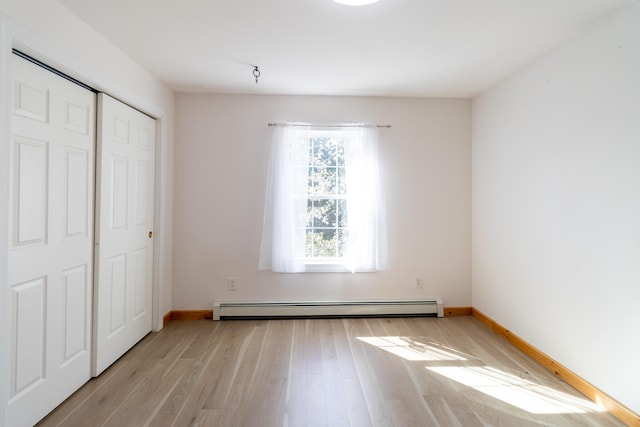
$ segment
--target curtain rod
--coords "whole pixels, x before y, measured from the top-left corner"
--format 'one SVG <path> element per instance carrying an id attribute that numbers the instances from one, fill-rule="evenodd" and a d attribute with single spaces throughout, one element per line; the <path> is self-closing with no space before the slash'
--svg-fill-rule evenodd
<path id="1" fill-rule="evenodd" d="M 300 123 L 290 123 L 272 122 L 268 122 L 267 125 L 268 127 L 281 126 L 299 126 L 301 127 L 306 126 L 310 126 L 330 128 L 357 127 L 368 127 L 387 128 L 391 128 L 391 125 L 389 124 L 382 125 L 378 124 L 350 123 L 346 124 L 322 124 Z"/>

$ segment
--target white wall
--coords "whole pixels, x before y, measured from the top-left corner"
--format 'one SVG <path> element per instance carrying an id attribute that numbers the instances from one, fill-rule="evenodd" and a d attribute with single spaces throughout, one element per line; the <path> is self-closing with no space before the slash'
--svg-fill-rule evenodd
<path id="1" fill-rule="evenodd" d="M 9 333 L 8 310 L 7 260 L 8 222 L 8 193 L 10 101 L 8 95 L 11 91 L 10 80 L 10 66 L 11 48 L 16 47 L 58 69 L 69 74 L 99 90 L 106 92 L 159 119 L 158 181 L 159 185 L 156 230 L 158 251 L 157 298 L 156 304 L 160 325 L 162 315 L 171 309 L 172 243 L 173 137 L 173 92 L 57 2 L 50 0 L 0 0 L 0 108 L 0 242 L 6 242 L 0 245 L 0 385 L 0 425 L 3 424 L 7 391 L 5 377 L 7 371 L 6 348 Z"/>
<path id="2" fill-rule="evenodd" d="M 446 306 L 469 306 L 471 302 L 470 283 L 470 100 L 413 99 L 338 97 L 212 95 L 179 94 L 176 98 L 176 122 L 173 309 L 211 309 L 213 301 L 234 300 L 320 300 L 443 297 Z M 266 126 L 271 121 L 346 122 L 390 123 L 393 128 L 381 130 L 382 164 L 385 169 L 389 234 L 390 269 L 384 272 L 352 274 L 331 273 L 279 274 L 257 271 L 268 155 L 273 129 Z M 226 277 L 237 277 L 239 290 L 227 290 Z M 417 276 L 424 277 L 424 289 L 417 290 L 414 284 Z"/>
<path id="3" fill-rule="evenodd" d="M 640 299 L 640 4 L 635 3 L 586 33 L 473 100 L 473 205 L 473 268 L 473 305 L 535 346 L 636 412 L 640 414 L 640 350 L 638 310 Z"/>

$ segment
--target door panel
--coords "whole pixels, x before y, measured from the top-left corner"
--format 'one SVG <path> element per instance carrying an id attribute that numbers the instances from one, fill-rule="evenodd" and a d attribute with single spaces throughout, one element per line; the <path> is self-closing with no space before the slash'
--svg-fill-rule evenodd
<path id="1" fill-rule="evenodd" d="M 89 198 L 88 178 L 89 164 L 88 154 L 86 150 L 69 149 L 65 150 L 66 160 L 66 181 L 65 186 L 67 190 L 65 209 L 66 227 L 65 238 L 70 238 L 86 236 L 88 228 L 88 214 L 87 209 L 92 202 Z"/>
<path id="2" fill-rule="evenodd" d="M 63 364 L 69 362 L 88 348 L 86 327 L 90 320 L 84 303 L 87 299 L 89 287 L 86 265 L 82 265 L 63 272 L 64 313 L 65 339 Z"/>
<path id="3" fill-rule="evenodd" d="M 47 198 L 47 191 L 48 175 L 47 170 L 49 159 L 47 142 L 24 138 L 16 138 L 14 143 L 16 172 L 15 177 L 16 190 L 14 194 L 18 196 L 15 206 L 14 224 L 15 236 L 15 245 L 40 244 L 45 244 L 48 211 Z"/>
<path id="4" fill-rule="evenodd" d="M 104 94 L 98 96 L 99 118 L 97 176 L 97 208 L 100 214 L 96 227 L 95 263 L 94 346 L 93 376 L 99 374 L 142 338 L 151 331 L 152 319 L 152 284 L 153 242 L 151 234 L 153 223 L 155 158 L 155 121 L 149 117 Z"/>
<path id="5" fill-rule="evenodd" d="M 93 191 L 96 95 L 21 58 L 12 56 L 13 112 L 11 125 L 10 220 L 9 276 L 11 321 L 9 402 L 6 415 L 9 426 L 31 426 L 53 409 L 90 378 L 91 357 L 90 350 L 92 301 Z"/>
<path id="6" fill-rule="evenodd" d="M 45 344 L 46 340 L 45 310 L 46 304 L 45 298 L 46 292 L 46 277 L 40 277 L 24 283 L 18 284 L 12 287 L 12 305 L 14 309 L 14 319 L 13 350 L 11 354 L 12 375 L 11 382 L 11 395 L 17 395 L 24 392 L 28 388 L 36 385 L 46 377 L 43 369 L 46 358 Z"/>

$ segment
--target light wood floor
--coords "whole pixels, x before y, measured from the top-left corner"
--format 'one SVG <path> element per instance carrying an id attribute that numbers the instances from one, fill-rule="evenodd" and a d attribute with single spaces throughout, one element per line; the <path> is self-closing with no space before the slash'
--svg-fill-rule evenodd
<path id="1" fill-rule="evenodd" d="M 39 426 L 368 426 L 623 426 L 608 413 L 596 412 L 596 406 L 493 333 L 472 316 L 443 318 L 417 318 L 212 321 L 174 321 L 161 332 L 150 334 L 99 377 L 90 381 L 41 422 Z"/>

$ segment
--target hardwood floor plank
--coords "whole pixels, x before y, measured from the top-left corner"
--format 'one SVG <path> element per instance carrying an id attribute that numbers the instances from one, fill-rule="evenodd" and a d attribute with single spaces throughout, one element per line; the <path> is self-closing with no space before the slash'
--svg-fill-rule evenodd
<path id="1" fill-rule="evenodd" d="M 219 426 L 228 427 L 371 426 L 569 426 L 618 427 L 624 425 L 608 413 L 601 412 L 574 389 L 496 335 L 473 317 L 456 316 L 443 318 L 319 319 L 224 321 L 219 322 L 174 320 L 162 332 L 150 334 L 99 377 L 89 382 L 41 422 L 38 426 L 83 427 L 87 426 L 152 427 Z"/>
<path id="2" fill-rule="evenodd" d="M 157 426 L 171 426 L 180 412 L 187 406 L 187 402 L 192 401 L 197 393 L 196 384 L 198 380 L 202 375 L 204 367 L 213 355 L 215 350 L 219 344 L 218 337 L 214 335 L 218 325 L 212 325 L 211 322 L 192 322 L 198 324 L 207 325 L 211 331 L 197 329 L 193 344 L 183 353 L 181 357 L 191 362 L 191 368 L 180 379 L 170 394 L 161 406 L 151 421 L 150 425 Z M 201 355 L 195 352 L 194 346 L 199 346 L 199 343 L 206 343 L 206 346 L 199 347 L 202 351 Z M 180 325 L 180 321 L 173 321 L 170 326 L 175 327 L 174 325 Z M 191 322 L 183 322 L 186 324 Z"/>
<path id="3" fill-rule="evenodd" d="M 226 360 L 226 364 L 231 374 L 225 378 L 225 382 L 220 384 L 222 393 L 212 393 L 206 401 L 204 408 L 210 409 L 223 408 L 227 410 L 232 410 L 240 412 L 240 408 L 245 404 L 243 397 L 248 395 L 254 386 L 254 382 L 257 370 L 255 368 L 260 356 L 264 343 L 264 338 L 266 331 L 266 326 L 254 325 L 247 334 L 239 339 L 241 343 L 235 356 Z M 218 367 L 211 364 L 210 369 L 215 369 Z M 256 403 L 250 402 L 251 406 Z"/>
<path id="4" fill-rule="evenodd" d="M 304 346 L 305 340 L 306 320 L 299 319 L 291 320 L 290 329 L 291 336 L 290 343 L 290 357 L 288 375 L 287 387 L 285 392 L 286 406 L 285 416 L 283 425 L 290 426 L 299 426 L 304 425 L 305 419 L 305 391 L 306 387 L 305 380 L 305 350 Z"/>
<path id="5" fill-rule="evenodd" d="M 324 398 L 326 409 L 327 424 L 331 426 L 336 425 L 349 425 L 349 416 L 346 399 L 345 390 L 343 386 L 343 377 L 337 353 L 337 348 L 333 331 L 333 324 L 334 320 L 326 319 L 319 324 L 321 326 L 317 340 L 322 361 L 322 371 Z"/>
<path id="6" fill-rule="evenodd" d="M 193 426 L 201 426 L 203 427 L 220 425 L 220 421 L 224 418 L 224 413 L 219 410 L 203 409 L 198 416 L 194 421 Z"/>
<path id="7" fill-rule="evenodd" d="M 369 345 L 360 339 L 375 336 L 367 323 L 367 319 L 347 319 L 347 333 L 349 337 L 350 347 L 358 374 L 358 378 L 361 384 L 363 392 L 371 420 L 373 426 L 392 426 L 392 420 L 386 408 L 384 395 L 386 391 L 379 388 L 376 376 L 377 372 L 376 363 L 378 358 L 376 353 L 370 351 Z"/>
<path id="8" fill-rule="evenodd" d="M 338 366 L 339 374 L 339 383 L 342 388 L 344 400 L 349 422 L 344 425 L 363 426 L 369 426 L 372 424 L 367 405 L 353 357 L 346 331 L 347 319 L 333 319 L 331 322 L 331 332 L 335 348 L 336 362 Z"/>
<path id="9" fill-rule="evenodd" d="M 189 361 L 183 360 L 165 360 L 167 366 L 159 366 L 159 370 L 167 370 L 165 374 L 158 373 L 157 375 L 150 376 L 141 382 L 129 399 L 120 406 L 103 424 L 104 427 L 119 427 L 129 425 L 141 426 L 148 425 L 149 420 L 153 418 L 159 408 L 164 402 L 175 387 L 180 379 L 189 368 Z"/>
<path id="10" fill-rule="evenodd" d="M 193 379 L 183 404 L 178 410 L 175 417 L 170 425 L 177 426 L 190 426 L 197 420 L 202 409 L 225 409 L 224 403 L 229 392 L 234 371 L 233 367 L 240 363 L 240 351 L 246 335 L 252 333 L 254 322 L 245 323 L 232 321 L 222 327 L 221 332 L 213 347 Z"/>
<path id="11" fill-rule="evenodd" d="M 391 390 L 395 393 L 386 399 L 386 405 L 395 425 L 421 425 L 433 415 L 423 397 L 425 391 L 422 386 L 427 378 L 422 369 L 416 369 L 417 365 L 423 363 L 425 357 L 424 337 L 417 337 L 399 336 L 400 330 L 395 327 L 396 322 L 390 319 L 377 319 L 372 323 L 376 326 L 374 333 L 382 334 L 377 337 L 388 341 L 378 351 L 381 355 L 380 360 L 383 364 L 379 368 L 384 375 L 380 375 L 380 386 Z"/>
<path id="12" fill-rule="evenodd" d="M 467 392 L 464 392 L 456 394 L 450 394 L 446 395 L 447 404 L 456 417 L 457 421 L 464 427 L 480 427 L 485 425 L 477 415 L 467 399 Z"/>
<path id="13" fill-rule="evenodd" d="M 196 333 L 191 344 L 181 356 L 181 358 L 190 362 L 190 368 L 180 379 L 157 411 L 150 423 L 153 427 L 171 426 L 173 422 L 188 398 L 193 395 L 193 386 L 201 374 L 204 366 L 218 343 L 215 336 L 218 324 L 212 326 L 211 322 L 192 322 L 198 324 Z M 202 329 L 201 324 L 207 327 Z"/>
<path id="14" fill-rule="evenodd" d="M 425 401 L 429 407 L 435 419 L 434 425 L 458 427 L 467 427 L 462 425 L 452 410 L 447 402 L 447 399 L 442 396 L 437 395 L 425 396 Z"/>
<path id="15" fill-rule="evenodd" d="M 290 350 L 290 340 L 291 328 L 287 328 L 287 321 L 275 321 L 266 323 L 266 329 L 258 358 L 255 364 L 255 369 L 251 381 L 253 385 L 246 393 L 248 398 L 243 401 L 252 403 L 244 406 L 245 410 L 242 425 L 282 425 L 285 416 L 284 412 L 286 405 L 286 389 L 287 385 Z"/>

